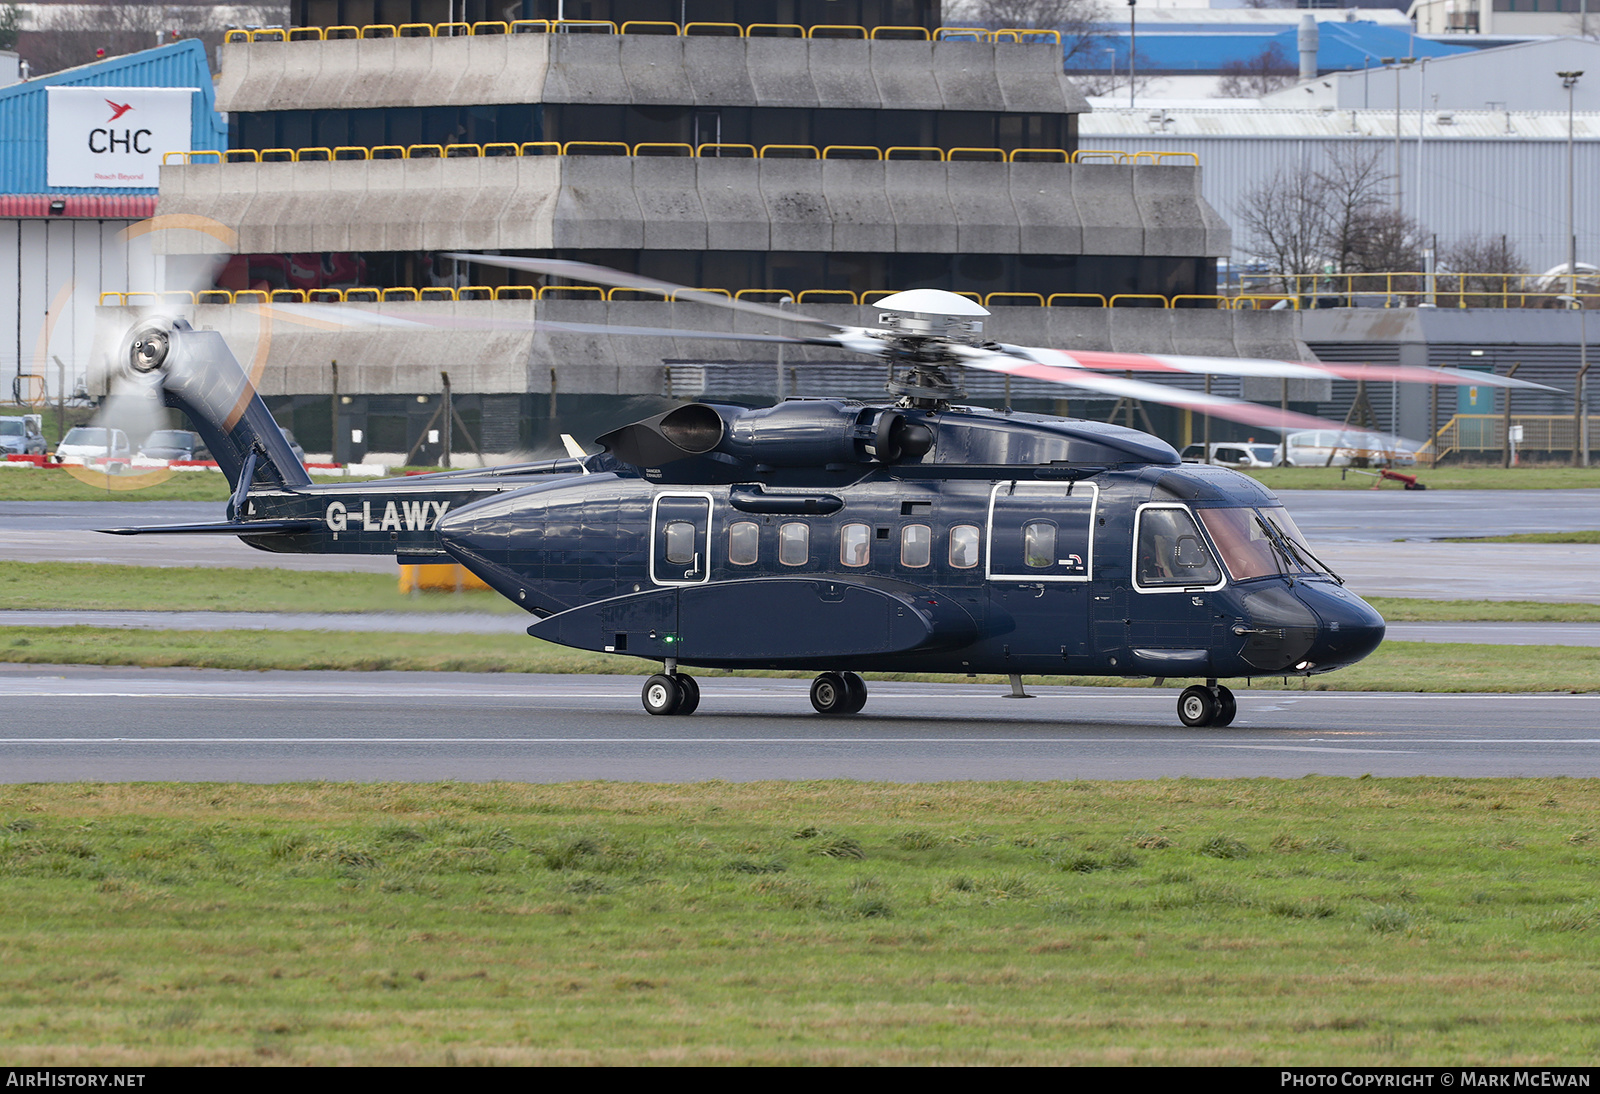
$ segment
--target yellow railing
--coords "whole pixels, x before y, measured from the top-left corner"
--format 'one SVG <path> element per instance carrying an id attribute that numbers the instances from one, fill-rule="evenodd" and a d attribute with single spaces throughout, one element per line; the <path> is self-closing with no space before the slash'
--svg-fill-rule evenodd
<path id="1" fill-rule="evenodd" d="M 343 288 L 236 290 L 214 289 L 194 292 L 106 291 L 99 296 L 101 306 L 146 306 L 158 302 L 172 304 L 218 304 L 274 302 L 353 303 L 577 298 L 621 302 L 638 299 L 675 301 L 678 297 L 670 290 L 623 286 L 608 289 L 590 285 L 479 285 L 456 288 L 445 286 L 383 288 L 366 286 Z M 1180 294 L 1168 297 L 1158 294 L 1042 293 L 1023 291 L 996 291 L 985 294 L 961 290 L 958 294 L 986 307 L 1112 307 L 1181 308 L 1189 301 L 1218 310 L 1252 310 L 1239 299 L 1213 294 Z M 802 303 L 869 305 L 900 290 L 878 290 L 749 288 L 732 291 L 716 287 L 700 287 L 691 291 L 777 304 L 786 298 Z"/>
<path id="2" fill-rule="evenodd" d="M 325 162 L 331 160 L 471 158 L 475 157 L 552 155 L 667 156 L 723 158 L 904 159 L 951 161 L 1083 163 L 1107 162 L 1146 165 L 1166 161 L 1138 157 L 1171 156 L 1200 165 L 1194 153 L 1128 153 L 1104 150 L 1081 150 L 1072 154 L 1061 148 L 1019 148 L 1008 152 L 999 148 L 957 147 L 946 150 L 930 146 L 889 146 L 844 145 L 705 143 L 696 147 L 682 142 L 643 142 L 632 145 L 618 141 L 575 140 L 571 141 L 466 143 L 328 147 L 170 151 L 163 154 L 164 165 L 176 158 L 184 163 L 258 162 Z M 1258 281 L 1280 279 L 1278 275 L 1245 275 Z M 1307 281 L 1327 275 L 1298 275 Z M 1370 278 L 1384 275 L 1343 275 Z M 1396 274 L 1392 277 L 1422 276 L 1411 274 Z"/>
<path id="3" fill-rule="evenodd" d="M 1435 464 L 1454 454 L 1466 455 L 1505 451 L 1507 418 L 1502 414 L 1482 415 L 1458 414 L 1453 416 L 1416 453 L 1419 463 Z M 1521 439 L 1514 444 L 1518 452 L 1571 452 L 1574 447 L 1574 428 L 1578 422 L 1575 415 L 1513 415 L 1509 419 L 1511 426 L 1522 428 Z M 1600 416 L 1591 415 L 1588 422 L 1591 444 L 1600 439 Z"/>
<path id="4" fill-rule="evenodd" d="M 931 32 L 920 26 L 879 26 L 871 28 L 853 24 L 818 24 L 808 29 L 798 24 L 707 22 L 678 23 L 669 21 L 631 20 L 620 23 L 608 20 L 529 20 L 438 23 L 419 23 L 252 28 L 227 30 L 224 42 L 269 42 L 476 36 L 536 33 L 598 33 L 616 35 L 783 37 L 826 39 L 969 41 L 988 43 L 1060 42 L 1060 31 L 1023 28 L 940 27 Z"/>
<path id="5" fill-rule="evenodd" d="M 1569 277 L 1557 274 L 1397 271 L 1380 273 L 1242 274 L 1236 300 L 1269 301 L 1292 300 L 1296 306 L 1321 307 L 1379 306 L 1387 308 L 1431 305 L 1452 308 L 1561 308 L 1574 306 Z M 1594 275 L 1579 275 L 1576 299 L 1586 308 L 1600 307 L 1600 291 L 1595 291 Z"/>

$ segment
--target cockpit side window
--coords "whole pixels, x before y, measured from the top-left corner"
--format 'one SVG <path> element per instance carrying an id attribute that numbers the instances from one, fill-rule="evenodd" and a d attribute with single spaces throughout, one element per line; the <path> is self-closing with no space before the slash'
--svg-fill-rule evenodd
<path id="1" fill-rule="evenodd" d="M 1222 581 L 1222 572 L 1188 509 L 1179 507 L 1151 507 L 1140 510 L 1135 555 L 1137 585 L 1141 587 L 1159 587 L 1166 586 L 1199 587 L 1215 585 Z"/>

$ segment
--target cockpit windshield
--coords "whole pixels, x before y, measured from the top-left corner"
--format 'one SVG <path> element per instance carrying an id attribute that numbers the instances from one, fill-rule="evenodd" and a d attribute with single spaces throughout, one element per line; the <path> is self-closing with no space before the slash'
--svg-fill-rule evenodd
<path id="1" fill-rule="evenodd" d="M 1199 515 L 1234 581 L 1273 576 L 1339 578 L 1311 550 L 1287 511 L 1281 507 L 1258 508 L 1211 508 L 1199 510 Z"/>

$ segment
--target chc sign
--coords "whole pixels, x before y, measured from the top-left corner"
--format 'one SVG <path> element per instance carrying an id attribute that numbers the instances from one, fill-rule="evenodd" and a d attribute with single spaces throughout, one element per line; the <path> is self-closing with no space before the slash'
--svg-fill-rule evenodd
<path id="1" fill-rule="evenodd" d="M 51 187 L 156 188 L 163 153 L 192 148 L 192 98 L 197 89 L 181 88 L 48 87 L 47 185 Z"/>

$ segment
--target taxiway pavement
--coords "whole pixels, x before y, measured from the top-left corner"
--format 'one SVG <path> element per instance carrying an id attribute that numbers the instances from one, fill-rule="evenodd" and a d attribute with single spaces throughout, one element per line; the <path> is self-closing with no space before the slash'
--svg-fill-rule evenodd
<path id="1" fill-rule="evenodd" d="M 638 677 L 430 673 L 261 672 L 0 665 L 0 781 L 510 780 L 540 782 L 592 779 L 659 781 L 847 778 L 902 781 L 1190 777 L 1409 776 L 1600 776 L 1600 695 L 1426 695 L 1298 691 L 1238 692 L 1239 715 L 1228 729 L 1185 730 L 1175 719 L 1175 688 L 1038 688 L 1033 699 L 1010 700 L 993 684 L 873 683 L 866 712 L 851 718 L 823 719 L 809 710 L 806 679 L 702 678 L 701 710 L 691 717 L 652 717 L 641 711 Z"/>

